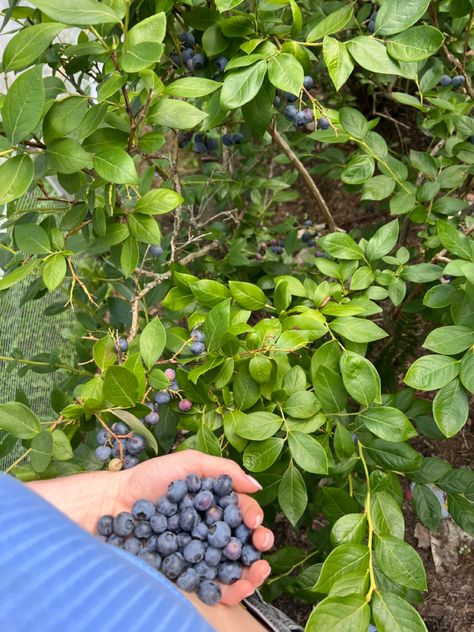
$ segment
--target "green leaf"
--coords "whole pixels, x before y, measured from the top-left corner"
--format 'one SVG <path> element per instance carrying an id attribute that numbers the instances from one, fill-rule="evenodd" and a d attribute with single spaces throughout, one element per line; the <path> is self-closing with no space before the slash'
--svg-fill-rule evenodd
<path id="1" fill-rule="evenodd" d="M 354 67 L 354 64 L 348 52 L 346 43 L 325 35 L 323 42 L 323 58 L 332 81 L 337 91 L 339 91 L 351 74 Z"/>
<path id="2" fill-rule="evenodd" d="M 40 23 L 32 26 L 28 26 L 17 33 L 6 45 L 3 56 L 3 70 L 7 72 L 20 70 L 28 66 L 32 63 L 48 48 L 52 41 L 65 27 L 65 25 L 56 23 Z"/>
<path id="3" fill-rule="evenodd" d="M 161 241 L 161 233 L 159 225 L 154 217 L 150 217 L 139 213 L 135 213 L 128 216 L 128 226 L 132 234 L 138 241 L 149 244 L 159 244 Z"/>
<path id="4" fill-rule="evenodd" d="M 41 426 L 38 417 L 28 408 L 24 404 L 17 402 L 9 402 L 4 404 L 0 404 L 0 429 L 20 439 L 31 439 L 41 432 Z"/>
<path id="5" fill-rule="evenodd" d="M 360 36 L 346 42 L 351 55 L 359 65 L 369 71 L 381 74 L 397 75 L 401 74 L 400 68 L 394 63 L 388 55 L 386 48 L 383 43 L 368 36 Z"/>
<path id="6" fill-rule="evenodd" d="M 458 379 L 454 379 L 439 390 L 433 402 L 433 416 L 438 427 L 446 437 L 453 437 L 466 424 L 469 414 L 469 401 L 466 393 Z"/>
<path id="7" fill-rule="evenodd" d="M 52 454 L 55 460 L 60 461 L 66 461 L 72 459 L 74 455 L 69 439 L 65 433 L 61 429 L 57 429 L 52 431 L 52 437 L 53 441 Z"/>
<path id="8" fill-rule="evenodd" d="M 196 299 L 205 306 L 212 307 L 223 300 L 229 297 L 230 293 L 226 286 L 219 282 L 213 280 L 203 279 L 190 284 L 190 288 Z"/>
<path id="9" fill-rule="evenodd" d="M 262 309 L 267 303 L 265 295 L 261 289 L 255 285 L 251 283 L 235 281 L 229 281 L 230 294 L 238 304 L 240 306 L 246 309 L 254 311 Z"/>
<path id="10" fill-rule="evenodd" d="M 154 42 L 145 42 L 132 45 L 127 45 L 127 48 L 123 52 L 119 59 L 122 70 L 127 73 L 135 73 L 150 67 L 159 62 L 163 53 L 164 47 L 162 44 Z"/>
<path id="11" fill-rule="evenodd" d="M 158 454 L 158 445 L 154 436 L 148 428 L 136 417 L 128 411 L 119 409 L 114 409 L 109 411 L 115 416 L 128 425 L 133 432 L 142 436 L 146 439 L 148 446 L 153 450 L 155 454 Z"/>
<path id="12" fill-rule="evenodd" d="M 227 299 L 220 302 L 210 310 L 203 324 L 203 330 L 206 337 L 206 346 L 209 351 L 216 351 L 220 349 L 220 344 L 223 337 L 228 331 L 230 319 L 230 300 Z"/>
<path id="13" fill-rule="evenodd" d="M 129 370 L 122 366 L 109 366 L 105 372 L 103 387 L 103 392 L 104 396 L 109 402 L 115 406 L 130 407 L 134 406 L 137 400 L 137 395 L 138 381 L 134 374 Z"/>
<path id="14" fill-rule="evenodd" d="M 34 224 L 27 223 L 23 224 L 16 224 L 14 232 L 15 240 L 19 249 L 27 254 L 49 254 L 51 251 L 50 244 L 47 232 L 40 226 L 35 224 Z"/>
<path id="15" fill-rule="evenodd" d="M 165 37 L 166 31 L 166 15 L 163 11 L 155 14 L 147 18 L 141 20 L 137 23 L 128 31 L 126 39 L 127 45 L 135 46 L 146 42 L 161 43 Z"/>
<path id="16" fill-rule="evenodd" d="M 350 290 L 355 291 L 362 290 L 368 288 L 374 281 L 374 274 L 371 268 L 367 266 L 363 266 L 356 270 L 352 277 L 350 285 Z"/>
<path id="17" fill-rule="evenodd" d="M 196 449 L 206 454 L 207 454 L 219 457 L 222 455 L 221 449 L 219 441 L 215 435 L 209 427 L 202 425 L 199 429 L 196 436 Z"/>
<path id="18" fill-rule="evenodd" d="M 409 369 L 403 381 L 409 386 L 415 389 L 425 391 L 439 389 L 451 382 L 459 374 L 460 368 L 459 361 L 444 355 L 426 355 L 416 360 Z"/>
<path id="19" fill-rule="evenodd" d="M 387 42 L 387 51 L 390 56 L 402 62 L 412 62 L 425 60 L 432 56 L 441 46 L 443 42 L 443 35 L 437 28 L 426 25 L 421 26 L 416 26 L 400 33 Z"/>
<path id="20" fill-rule="evenodd" d="M 258 354 L 251 358 L 249 365 L 249 370 L 250 374 L 254 381 L 260 384 L 266 384 L 270 379 L 272 368 L 272 363 L 270 359 L 265 356 Z"/>
<path id="21" fill-rule="evenodd" d="M 70 138 L 62 138 L 48 144 L 46 154 L 49 167 L 56 172 L 64 174 L 73 174 L 78 172 L 87 167 L 92 167 L 92 156 L 87 152 L 83 148 L 78 142 Z"/>
<path id="22" fill-rule="evenodd" d="M 163 98 L 158 102 L 157 106 L 153 109 L 151 115 L 147 118 L 151 124 L 163 126 L 176 129 L 190 129 L 201 123 L 208 115 L 188 102 L 167 98 Z"/>
<path id="23" fill-rule="evenodd" d="M 367 526 L 366 515 L 359 513 L 352 514 L 347 514 L 338 519 L 334 524 L 331 531 L 331 542 L 336 546 L 345 543 L 354 543 L 361 544 L 365 538 Z"/>
<path id="24" fill-rule="evenodd" d="M 117 359 L 117 352 L 114 341 L 111 336 L 107 335 L 101 338 L 94 343 L 92 351 L 93 351 L 93 358 L 96 365 L 103 371 L 109 366 L 114 365 Z"/>
<path id="25" fill-rule="evenodd" d="M 40 264 L 40 260 L 31 260 L 24 264 L 23 264 L 12 272 L 11 272 L 0 279 L 0 291 L 7 289 L 12 286 L 21 281 L 25 278 Z"/>
<path id="26" fill-rule="evenodd" d="M 301 65 L 292 54 L 285 53 L 281 53 L 268 60 L 268 77 L 271 83 L 277 88 L 291 94 L 299 95 L 302 88 L 304 76 L 304 71 Z"/>
<path id="27" fill-rule="evenodd" d="M 252 407 L 257 402 L 260 397 L 260 389 L 258 384 L 252 379 L 247 366 L 242 365 L 237 372 L 234 378 L 233 391 L 236 407 L 241 410 L 246 410 Z M 245 437 L 249 439 L 253 437 Z"/>
<path id="28" fill-rule="evenodd" d="M 354 108 L 348 107 L 342 107 L 339 113 L 340 124 L 345 131 L 353 137 L 359 139 L 364 139 L 366 136 L 369 130 L 368 122 L 361 112 Z"/>
<path id="29" fill-rule="evenodd" d="M 375 557 L 381 571 L 387 575 L 393 581 L 409 588 L 423 591 L 427 589 L 426 575 L 423 563 L 417 552 L 409 544 L 398 538 L 390 536 L 378 536 L 375 550 Z"/>
<path id="30" fill-rule="evenodd" d="M 154 317 L 146 326 L 141 333 L 139 342 L 141 355 L 146 366 L 150 369 L 161 356 L 166 344 L 166 331 L 158 317 Z"/>
<path id="31" fill-rule="evenodd" d="M 243 0 L 216 0 L 216 7 L 219 11 L 221 13 L 228 11 L 237 6 L 241 4 L 242 4 Z"/>
<path id="32" fill-rule="evenodd" d="M 421 485 L 417 483 L 414 487 L 413 494 L 413 504 L 418 517 L 431 531 L 436 531 L 442 518 L 442 512 L 440 503 L 437 497 L 429 487 L 425 485 Z"/>
<path id="33" fill-rule="evenodd" d="M 347 260 L 355 260 L 364 259 L 364 254 L 360 248 L 352 238 L 347 233 L 332 233 L 319 239 L 320 246 L 333 257 L 335 258 Z"/>
<path id="34" fill-rule="evenodd" d="M 403 31 L 419 20 L 426 12 L 431 0 L 384 0 L 377 14 L 375 24 L 375 30 L 377 34 L 390 35 Z"/>
<path id="35" fill-rule="evenodd" d="M 388 335 L 377 325 L 372 321 L 354 317 L 348 316 L 349 317 L 337 318 L 329 323 L 330 328 L 341 336 L 354 342 L 361 343 L 366 343 L 381 339 Z"/>
<path id="36" fill-rule="evenodd" d="M 373 615 L 375 623 L 379 632 L 428 632 L 426 627 L 418 612 L 406 601 L 394 593 L 379 590 L 373 594 L 371 602 Z"/>
<path id="37" fill-rule="evenodd" d="M 135 165 L 132 158 L 124 150 L 117 148 L 102 151 L 96 154 L 93 159 L 94 167 L 100 177 L 109 182 L 120 184 L 136 184 L 138 180 L 138 176 Z"/>
<path id="38" fill-rule="evenodd" d="M 263 441 L 250 443 L 245 450 L 243 456 L 243 464 L 246 469 L 253 472 L 261 472 L 267 470 L 276 460 L 279 456 L 284 445 L 284 440 L 281 438 L 271 437 Z"/>
<path id="39" fill-rule="evenodd" d="M 155 215 L 165 214 L 177 208 L 183 201 L 183 197 L 171 189 L 161 188 L 157 189 L 154 189 L 144 194 L 136 203 L 135 210 L 140 213 Z"/>
<path id="40" fill-rule="evenodd" d="M 329 632 L 363 632 L 367 630 L 370 622 L 370 607 L 363 595 L 350 594 L 345 596 L 330 596 L 320 602 L 312 612 L 305 627 L 305 632 L 320 632 L 324 630 Z"/>
<path id="41" fill-rule="evenodd" d="M 252 100 L 258 93 L 263 83 L 267 69 L 267 62 L 262 60 L 250 66 L 230 73 L 225 77 L 220 99 L 222 107 L 226 109 L 236 109 Z"/>
<path id="42" fill-rule="evenodd" d="M 43 135 L 46 143 L 50 143 L 53 140 L 67 136 L 73 132 L 76 133 L 85 117 L 88 110 L 88 104 L 86 99 L 81 96 L 71 96 L 55 102 L 48 111 L 43 122 Z"/>
<path id="43" fill-rule="evenodd" d="M 417 283 L 426 283 L 434 281 L 440 278 L 443 274 L 443 268 L 437 265 L 428 263 L 417 264 L 411 265 L 404 269 L 402 273 L 402 276 L 405 280 Z"/>
<path id="44" fill-rule="evenodd" d="M 384 468 L 395 471 L 404 472 L 409 472 L 418 470 L 424 461 L 422 455 L 409 445 L 405 443 L 399 443 L 389 442 L 382 439 L 374 439 L 369 445 L 365 446 L 371 457 L 377 464 Z"/>
<path id="45" fill-rule="evenodd" d="M 320 408 L 319 404 L 314 393 L 307 391 L 300 391 L 290 395 L 286 401 L 284 407 L 284 411 L 288 416 L 299 419 L 306 419 L 312 417 Z"/>
<path id="46" fill-rule="evenodd" d="M 404 539 L 404 534 L 405 526 L 403 514 L 395 498 L 388 491 L 379 491 L 374 493 L 371 498 L 371 516 L 375 532 L 379 537 L 392 536 L 400 539 Z"/>
<path id="47" fill-rule="evenodd" d="M 472 245 L 472 241 L 467 237 L 457 230 L 455 226 L 444 220 L 437 220 L 436 225 L 438 236 L 443 246 L 451 253 L 455 254 L 463 259 L 472 260 L 474 256 Z"/>
<path id="48" fill-rule="evenodd" d="M 474 332 L 471 328 L 463 326 L 446 326 L 437 328 L 430 332 L 425 341 L 423 347 L 436 353 L 448 355 L 455 355 L 464 351 L 474 344 Z"/>
<path id="49" fill-rule="evenodd" d="M 30 463 L 34 471 L 40 473 L 45 471 L 51 460 L 53 453 L 53 440 L 52 433 L 46 430 L 43 430 L 33 437 L 31 444 Z"/>
<path id="50" fill-rule="evenodd" d="M 283 386 L 288 395 L 301 391 L 305 390 L 307 385 L 306 376 L 304 369 L 298 365 L 295 365 L 285 374 L 283 382 Z"/>
<path id="51" fill-rule="evenodd" d="M 334 435 L 334 447 L 336 455 L 339 460 L 344 461 L 350 458 L 354 453 L 355 449 L 354 442 L 352 438 L 352 434 L 348 431 L 346 427 L 339 423 L 337 423 L 336 428 Z"/>
<path id="52" fill-rule="evenodd" d="M 10 87 L 3 103 L 2 115 L 5 133 L 13 145 L 29 137 L 38 126 L 42 118 L 45 98 L 42 75 L 43 65 L 37 65 L 18 76 Z"/>
<path id="53" fill-rule="evenodd" d="M 123 4 L 123 10 L 118 13 L 103 3 L 95 0 L 80 0 L 80 4 L 66 3 L 62 0 L 32 0 L 32 4 L 52 19 L 70 25 L 81 25 L 86 27 L 90 25 L 118 23 L 123 16 L 125 11 Z"/>
<path id="54" fill-rule="evenodd" d="M 369 241 L 367 245 L 367 257 L 369 261 L 374 261 L 381 258 L 389 253 L 395 246 L 398 240 L 399 232 L 399 224 L 398 220 L 394 220 L 380 227 Z"/>
<path id="55" fill-rule="evenodd" d="M 377 175 L 364 183 L 361 199 L 364 200 L 377 200 L 377 201 L 385 199 L 393 193 L 397 182 L 390 176 L 382 175 Z"/>
<path id="56" fill-rule="evenodd" d="M 340 367 L 345 389 L 355 400 L 366 407 L 375 401 L 381 402 L 381 386 L 379 374 L 371 362 L 359 354 L 350 351 L 346 351 L 341 355 L 340 362 Z"/>
<path id="57" fill-rule="evenodd" d="M 353 14 L 353 6 L 350 4 L 336 11 L 334 11 L 320 21 L 316 26 L 311 29 L 306 38 L 306 42 L 313 42 L 322 38 L 327 35 L 335 33 L 343 29 L 349 22 L 352 18 Z"/>
<path id="58" fill-rule="evenodd" d="M 53 291 L 60 286 L 65 277 L 67 269 L 65 257 L 61 254 L 58 253 L 50 257 L 45 260 L 41 272 L 43 281 L 45 285 L 50 292 Z"/>
<path id="59" fill-rule="evenodd" d="M 288 438 L 288 443 L 292 457 L 295 461 L 304 471 L 319 474 L 328 474 L 328 462 L 326 453 L 319 442 L 313 437 L 307 434 L 297 431 L 290 431 Z"/>
<path id="60" fill-rule="evenodd" d="M 137 241 L 134 237 L 130 235 L 123 244 L 120 255 L 120 267 L 126 279 L 130 277 L 138 266 L 140 254 Z"/>
<path id="61" fill-rule="evenodd" d="M 315 394 L 322 406 L 323 411 L 328 413 L 335 412 L 341 412 L 345 408 L 347 401 L 347 397 L 342 378 L 339 373 L 326 366 L 321 366 L 312 373 L 312 378 Z"/>
<path id="62" fill-rule="evenodd" d="M 371 178 L 375 169 L 375 163 L 373 158 L 367 154 L 360 154 L 352 157 L 343 169 L 341 173 L 341 180 L 347 184 L 362 184 Z"/>
<path id="63" fill-rule="evenodd" d="M 474 537 L 474 505 L 462 495 L 458 494 L 448 494 L 448 510 L 454 521 L 467 533 L 472 537 Z"/>
<path id="64" fill-rule="evenodd" d="M 262 441 L 271 437 L 279 430 L 283 422 L 282 418 L 272 413 L 261 411 L 247 414 L 238 418 L 234 429 L 237 434 L 245 438 L 256 441 Z"/>
<path id="65" fill-rule="evenodd" d="M 315 592 L 328 593 L 335 582 L 341 577 L 350 572 L 356 572 L 360 571 L 364 572 L 368 571 L 369 559 L 369 551 L 367 545 L 352 543 L 344 543 L 332 550 L 324 562 L 320 575 L 314 588 Z"/>
<path id="66" fill-rule="evenodd" d="M 26 154 L 22 154 L 8 159 L 0 165 L 0 204 L 5 204 L 16 199 L 25 193 L 33 180 L 34 174 L 34 166 L 30 157 Z"/>
<path id="67" fill-rule="evenodd" d="M 460 378 L 461 382 L 466 389 L 472 394 L 474 394 L 474 351 L 468 351 L 464 356 L 461 361 L 461 367 Z"/>
<path id="68" fill-rule="evenodd" d="M 213 80 L 197 77 L 185 77 L 177 80 L 167 86 L 165 92 L 170 96 L 190 98 L 196 98 L 208 95 L 222 87 L 221 83 Z"/>
<path id="69" fill-rule="evenodd" d="M 283 512 L 294 527 L 303 514 L 307 506 L 308 500 L 306 486 L 303 478 L 298 469 L 292 463 L 283 474 L 278 490 L 278 501 Z"/>
<path id="70" fill-rule="evenodd" d="M 413 437 L 417 434 L 414 428 L 404 413 L 397 409 L 387 406 L 377 406 L 359 413 L 358 419 L 374 434 L 385 440 L 394 442 L 405 441 Z"/>

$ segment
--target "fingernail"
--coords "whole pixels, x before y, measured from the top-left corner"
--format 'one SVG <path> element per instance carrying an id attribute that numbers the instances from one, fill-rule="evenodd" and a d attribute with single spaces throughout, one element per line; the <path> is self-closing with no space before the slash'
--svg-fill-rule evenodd
<path id="1" fill-rule="evenodd" d="M 255 486 L 258 490 L 262 490 L 262 487 L 258 481 L 251 476 L 249 475 L 247 475 L 247 477 L 254 487 Z"/>
<path id="2" fill-rule="evenodd" d="M 263 520 L 263 516 L 261 514 L 257 514 L 255 518 L 254 525 L 253 529 L 258 527 L 262 524 Z"/>
<path id="3" fill-rule="evenodd" d="M 271 535 L 267 533 L 264 539 L 264 541 L 262 547 L 265 551 L 266 550 L 270 547 L 272 541 L 272 537 Z"/>
<path id="4" fill-rule="evenodd" d="M 263 582 L 270 576 L 271 572 L 271 568 L 269 568 L 267 572 L 263 575 L 261 581 Z"/>

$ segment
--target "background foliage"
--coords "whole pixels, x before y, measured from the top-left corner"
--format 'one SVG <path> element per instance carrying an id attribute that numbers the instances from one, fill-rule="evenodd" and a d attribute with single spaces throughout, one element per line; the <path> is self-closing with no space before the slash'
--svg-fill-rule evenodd
<path id="1" fill-rule="evenodd" d="M 56 0 L 33 0 L 33 8 L 12 0 L 4 13 L 3 32 L 13 33 L 1 61 L 9 89 L 1 96 L 0 201 L 6 209 L 0 253 L 0 305 L 21 286 L 23 305 L 55 292 L 40 318 L 70 313 L 76 360 L 48 347 L 31 358 L 28 346 L 11 346 L 0 359 L 22 374 L 57 372 L 61 380 L 50 392 L 51 416 L 38 417 L 20 388 L 15 401 L 0 405 L 1 457 L 23 445 L 9 471 L 26 481 L 105 467 L 94 455 L 96 431 L 119 418 L 148 440 L 148 455 L 189 448 L 233 458 L 254 474 L 265 488 L 258 496 L 271 522 L 279 510 L 311 541 L 310 549 L 287 547 L 270 556 L 274 573 L 264 592 L 269 600 L 286 591 L 315 604 L 306 630 L 365 630 L 371 622 L 381 631 L 427 629 L 413 606 L 427 589 L 424 567 L 416 551 L 404 541 L 403 492 L 411 483 L 416 514 L 429 529 L 436 530 L 443 512 L 435 491 L 446 492 L 448 513 L 467 532 L 474 536 L 474 474 L 436 457 L 425 457 L 409 443 L 417 434 L 433 439 L 455 436 L 467 422 L 474 385 L 474 224 L 469 207 L 474 155 L 472 26 L 473 0 L 350 2 L 216 0 L 212 3 L 165 0 L 81 0 L 72 4 Z M 333 181 L 381 210 L 363 229 L 344 233 L 312 176 Z M 159 409 L 160 421 L 151 428 L 142 423 L 156 392 L 171 388 L 164 369 L 176 368 L 179 388 Z M 309 216 L 281 214 L 304 195 Z M 196 327 L 205 333 L 205 353 L 192 353 Z M 290 104 L 307 115 L 302 125 L 286 109 Z M 385 120 L 393 122 L 399 138 L 382 133 Z M 312 530 L 314 517 L 324 515 L 324 528 Z M 118 337 L 127 337 L 128 351 L 117 351 Z M 28 191 L 35 201 L 30 209 L 20 202 Z M 194 403 L 189 413 L 178 409 L 184 398 Z"/>

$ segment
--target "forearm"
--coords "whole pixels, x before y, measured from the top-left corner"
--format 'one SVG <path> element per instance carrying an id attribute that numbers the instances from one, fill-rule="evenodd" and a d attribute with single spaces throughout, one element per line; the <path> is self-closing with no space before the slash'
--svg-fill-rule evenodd
<path id="1" fill-rule="evenodd" d="M 110 513 L 114 514 L 123 509 L 119 505 L 119 488 L 121 482 L 121 472 L 95 472 L 72 475 L 63 478 L 35 481 L 26 484 L 29 488 L 88 531 L 94 533 L 98 516 Z"/>

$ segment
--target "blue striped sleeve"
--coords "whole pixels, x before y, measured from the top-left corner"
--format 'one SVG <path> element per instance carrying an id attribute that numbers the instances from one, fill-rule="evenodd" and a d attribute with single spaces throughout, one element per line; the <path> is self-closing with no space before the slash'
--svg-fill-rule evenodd
<path id="1" fill-rule="evenodd" d="M 172 583 L 141 560 L 115 548 L 104 544 L 86 532 L 48 503 L 13 478 L 0 473 L 0 631 L 5 632 L 168 632 L 213 632 L 211 627 Z"/>

